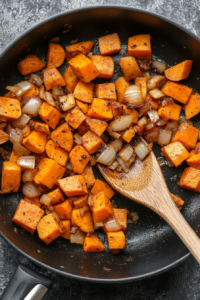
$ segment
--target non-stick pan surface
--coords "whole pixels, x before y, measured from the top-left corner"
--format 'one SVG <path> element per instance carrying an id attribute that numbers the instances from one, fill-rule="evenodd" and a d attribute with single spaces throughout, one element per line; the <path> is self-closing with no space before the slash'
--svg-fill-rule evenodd
<path id="1" fill-rule="evenodd" d="M 11 220 L 19 201 L 22 197 L 22 192 L 17 193 L 0 196 L 0 230 L 4 238 L 19 251 L 33 261 L 62 275 L 85 280 L 103 282 L 118 282 L 136 280 L 148 277 L 163 272 L 185 260 L 189 254 L 187 249 L 169 226 L 157 215 L 148 209 L 123 197 L 116 193 L 114 198 L 119 207 L 126 208 L 130 211 L 138 211 L 140 218 L 138 225 L 129 225 L 126 234 L 127 245 L 120 255 L 113 256 L 109 253 L 106 237 L 105 241 L 106 251 L 102 253 L 83 253 L 81 245 L 71 244 L 65 239 L 58 239 L 47 246 L 38 238 L 37 234 L 32 235 L 16 226 Z M 5 50 L 0 59 L 0 95 L 4 95 L 6 86 L 11 85 L 23 80 L 16 67 L 18 60 L 28 54 L 35 54 L 46 60 L 48 41 L 53 37 L 59 36 L 63 47 L 69 44 L 73 40 L 83 41 L 88 40 L 95 40 L 94 54 L 99 54 L 97 39 L 102 36 L 116 32 L 118 33 L 122 42 L 122 49 L 119 54 L 112 56 L 117 63 L 120 57 L 126 53 L 128 37 L 139 34 L 151 34 L 152 41 L 153 58 L 159 58 L 170 66 L 189 58 L 194 61 L 190 77 L 185 83 L 200 93 L 199 81 L 200 73 L 200 44 L 191 34 L 171 22 L 152 14 L 130 8 L 102 6 L 75 10 L 55 16 L 25 32 L 22 36 L 10 44 Z M 200 214 L 200 195 L 181 189 L 176 185 L 185 166 L 177 168 L 162 167 L 170 191 L 180 196 L 186 201 L 182 213 L 194 230 L 198 233 Z M 110 81 L 114 82 L 121 74 L 120 67 L 116 64 L 115 74 Z M 199 116 L 192 118 L 196 127 L 200 129 Z M 160 147 L 155 147 L 156 156 L 160 156 Z M 104 239 L 104 233 L 98 232 L 100 238 Z M 68 28 L 66 24 L 73 25 L 67 33 Z M 65 65 L 60 68 L 61 72 L 65 69 Z M 108 80 L 99 80 L 99 82 L 108 82 Z M 100 176 L 96 170 L 96 176 Z"/>

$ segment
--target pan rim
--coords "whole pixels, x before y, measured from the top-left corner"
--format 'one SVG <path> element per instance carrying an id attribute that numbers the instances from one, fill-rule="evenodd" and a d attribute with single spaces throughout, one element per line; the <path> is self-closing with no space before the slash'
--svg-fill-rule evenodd
<path id="1" fill-rule="evenodd" d="M 136 8 L 133 6 L 128 7 L 123 5 L 95 5 L 93 6 L 86 6 L 74 9 L 70 9 L 47 18 L 39 22 L 27 29 L 21 34 L 17 37 L 12 40 L 3 50 L 0 54 L 0 61 L 9 49 L 15 45 L 20 39 L 38 27 L 50 21 L 54 20 L 63 16 L 71 14 L 77 12 L 87 10 L 87 11 L 97 9 L 109 9 L 107 8 L 116 9 L 121 9 L 129 11 L 134 11 L 146 14 L 157 18 L 163 20 L 172 25 L 180 29 L 196 40 L 200 44 L 200 39 L 192 32 L 181 25 L 165 17 L 153 12 L 143 9 Z M 39 261 L 27 254 L 10 241 L 0 230 L 0 235 L 9 245 L 38 266 L 49 269 L 51 271 L 63 276 L 82 281 L 100 283 L 109 283 L 107 284 L 114 283 L 121 283 L 137 281 L 152 277 L 163 273 L 171 269 L 185 261 L 190 255 L 190 252 L 189 252 L 181 258 L 163 268 L 142 275 L 129 277 L 125 278 L 109 279 L 97 278 L 85 277 L 68 273 L 62 271 L 49 266 Z"/>

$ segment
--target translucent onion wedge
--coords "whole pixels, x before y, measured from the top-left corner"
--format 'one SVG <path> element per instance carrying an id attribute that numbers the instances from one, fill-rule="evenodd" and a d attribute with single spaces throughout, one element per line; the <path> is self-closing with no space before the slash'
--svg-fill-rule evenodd
<path id="1" fill-rule="evenodd" d="M 43 205 L 49 206 L 51 202 L 52 198 L 53 197 L 46 195 L 48 194 L 43 194 L 40 199 L 40 203 L 45 204 Z"/>
<path id="2" fill-rule="evenodd" d="M 164 63 L 160 61 L 154 60 L 152 60 L 152 69 L 153 67 L 156 71 L 157 72 L 161 74 L 169 67 Z"/>
<path id="3" fill-rule="evenodd" d="M 145 140 L 150 143 L 156 143 L 158 141 L 159 131 L 155 131 L 150 133 L 146 135 L 145 136 Z"/>
<path id="4" fill-rule="evenodd" d="M 105 150 L 101 153 L 97 160 L 98 163 L 101 163 L 105 165 L 109 165 L 114 161 L 116 156 L 116 152 L 113 146 L 112 145 L 108 145 Z"/>
<path id="5" fill-rule="evenodd" d="M 127 146 L 120 150 L 121 151 L 117 154 L 121 157 L 119 158 L 122 158 L 125 163 L 130 159 L 134 152 L 133 148 L 129 145 L 127 145 Z"/>
<path id="6" fill-rule="evenodd" d="M 108 220 L 104 225 L 106 229 L 106 231 L 111 232 L 113 232 L 121 230 L 121 228 L 122 228 L 119 224 L 115 219 L 115 218 Z"/>
<path id="7" fill-rule="evenodd" d="M 81 231 L 78 229 L 77 229 L 75 233 L 70 233 L 70 242 L 72 243 L 81 244 L 83 245 L 86 234 Z"/>
<path id="8" fill-rule="evenodd" d="M 34 84 L 38 87 L 40 87 L 43 83 L 44 82 L 42 78 L 38 75 L 36 74 L 31 74 L 30 77 L 30 82 Z"/>
<path id="9" fill-rule="evenodd" d="M 40 194 L 40 193 L 36 187 L 32 182 L 27 182 L 25 183 L 24 184 L 22 189 L 22 193 L 29 198 L 33 198 L 39 196 Z"/>
<path id="10" fill-rule="evenodd" d="M 141 142 L 134 148 L 136 149 L 134 149 L 137 155 L 140 159 L 141 160 L 142 160 L 148 155 L 151 150 L 151 146 L 150 145 L 146 145 L 142 142 Z"/>
<path id="11" fill-rule="evenodd" d="M 13 145 L 13 151 L 19 156 L 27 156 L 32 152 L 30 151 L 23 146 L 21 145 L 17 142 L 16 141 Z"/>
<path id="12" fill-rule="evenodd" d="M 129 128 L 133 121 L 133 115 L 124 115 L 117 117 L 115 120 L 110 122 L 109 128 L 110 128 L 114 131 L 122 131 L 128 128 Z"/>
<path id="13" fill-rule="evenodd" d="M 169 144 L 171 139 L 172 133 L 172 131 L 164 130 L 161 129 L 159 135 L 158 139 L 158 143 L 160 146 L 164 146 Z"/>
<path id="14" fill-rule="evenodd" d="M 165 128 L 165 130 L 168 130 L 173 131 L 173 130 L 178 128 L 178 122 L 177 121 L 173 121 L 171 122 L 167 122 L 167 124 Z"/>
<path id="15" fill-rule="evenodd" d="M 35 156 L 23 156 L 17 159 L 17 165 L 18 165 L 25 168 L 30 169 L 34 169 L 35 167 Z"/>
<path id="16" fill-rule="evenodd" d="M 125 102 L 134 105 L 136 107 L 143 105 L 144 101 L 143 97 L 142 96 L 141 89 L 139 85 L 132 85 L 128 87 L 125 90 L 124 96 Z"/>
<path id="17" fill-rule="evenodd" d="M 93 166 L 97 163 L 96 162 L 95 158 L 91 155 L 90 156 L 90 162 L 91 166 Z"/>
<path id="18" fill-rule="evenodd" d="M 121 149 L 123 145 L 123 142 L 122 138 L 118 138 L 120 139 L 116 139 L 110 143 L 114 148 L 116 152 L 116 153 Z"/>
<path id="19" fill-rule="evenodd" d="M 57 87 L 53 87 L 52 90 L 52 95 L 55 96 L 63 96 L 64 94 L 63 88 L 60 86 L 55 86 Z"/>
<path id="20" fill-rule="evenodd" d="M 23 129 L 28 123 L 30 119 L 30 117 L 28 115 L 24 114 L 22 114 L 20 118 L 11 122 L 11 123 L 14 128 L 19 127 L 17 128 Z"/>
<path id="21" fill-rule="evenodd" d="M 32 182 L 37 171 L 36 169 L 26 169 L 23 174 L 22 177 L 22 181 L 25 182 Z"/>
<path id="22" fill-rule="evenodd" d="M 20 90 L 20 87 L 14 86 L 7 86 L 6 89 L 13 93 L 15 93 Z"/>
<path id="23" fill-rule="evenodd" d="M 129 172 L 129 168 L 125 163 L 120 157 L 116 157 L 116 159 L 119 163 L 125 173 L 128 173 Z"/>
<path id="24" fill-rule="evenodd" d="M 147 112 L 148 115 L 152 123 L 154 123 L 158 121 L 159 120 L 159 116 L 157 111 L 155 110 L 151 110 Z"/>
<path id="25" fill-rule="evenodd" d="M 77 133 L 75 134 L 74 135 L 74 140 L 76 144 L 81 144 L 82 142 L 82 137 Z"/>
<path id="26" fill-rule="evenodd" d="M 38 98 L 36 97 L 34 97 L 30 99 L 25 105 L 22 109 L 22 113 L 28 114 L 33 116 L 37 115 L 39 109 L 42 104 L 42 101 Z"/>
<path id="27" fill-rule="evenodd" d="M 165 94 L 161 91 L 158 89 L 156 88 L 150 91 L 149 92 L 150 96 L 155 99 L 157 100 L 165 96 Z"/>
<path id="28" fill-rule="evenodd" d="M 75 105 L 75 98 L 74 98 L 73 94 L 70 94 L 60 97 L 60 103 L 63 111 L 66 111 L 74 107 Z"/>
<path id="29" fill-rule="evenodd" d="M 137 122 L 138 126 L 142 128 L 142 127 L 147 125 L 148 124 L 147 119 L 146 117 L 142 117 L 138 122 L 138 124 Z"/>
<path id="30" fill-rule="evenodd" d="M 10 129 L 10 135 L 9 133 L 10 139 L 10 141 L 12 144 L 16 142 L 20 144 L 21 144 L 21 143 L 23 139 L 23 135 L 21 129 L 17 128 L 15 129 Z"/>
<path id="31" fill-rule="evenodd" d="M 116 161 L 115 161 L 110 165 L 108 167 L 109 169 L 114 170 L 118 167 L 119 163 Z"/>
<path id="32" fill-rule="evenodd" d="M 23 81 L 15 85 L 16 86 L 20 88 L 20 90 L 19 90 L 15 93 L 17 97 L 21 96 L 31 88 L 33 87 L 33 84 L 28 81 Z"/>
<path id="33" fill-rule="evenodd" d="M 45 99 L 44 99 L 48 104 L 52 106 L 56 106 L 56 104 L 53 98 L 51 93 L 46 91 L 45 92 Z"/>
<path id="34" fill-rule="evenodd" d="M 159 86 L 162 81 L 166 80 L 166 77 L 161 75 L 155 75 L 149 79 L 147 83 L 147 86 L 148 90 L 152 90 Z"/>

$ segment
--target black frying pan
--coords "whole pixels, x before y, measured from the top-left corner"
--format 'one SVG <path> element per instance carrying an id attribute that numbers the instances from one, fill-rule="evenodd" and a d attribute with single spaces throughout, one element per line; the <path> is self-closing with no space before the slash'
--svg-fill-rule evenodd
<path id="1" fill-rule="evenodd" d="M 119 207 L 126 208 L 130 211 L 139 211 L 140 220 L 138 225 L 129 225 L 126 233 L 127 245 L 120 255 L 112 256 L 108 251 L 107 242 L 105 238 L 106 251 L 102 253 L 84 253 L 81 246 L 72 244 L 63 239 L 58 239 L 47 246 L 38 238 L 37 234 L 32 235 L 13 224 L 11 219 L 22 196 L 22 192 L 17 193 L 0 196 L 0 228 L 2 237 L 16 249 L 34 262 L 60 274 L 69 277 L 88 281 L 114 283 L 133 281 L 149 277 L 166 271 L 184 261 L 189 255 L 188 251 L 181 241 L 165 221 L 148 209 L 123 197 L 116 193 L 114 197 Z M 23 80 L 16 67 L 17 60 L 27 54 L 36 54 L 45 60 L 47 52 L 48 41 L 53 37 L 59 36 L 63 47 L 69 44 L 71 40 L 79 39 L 77 41 L 95 40 L 94 54 L 99 54 L 97 39 L 107 34 L 117 32 L 122 42 L 122 49 L 119 54 L 113 55 L 114 61 L 119 61 L 119 57 L 126 53 L 128 37 L 138 34 L 149 33 L 152 37 L 153 58 L 159 58 L 170 66 L 178 63 L 186 59 L 190 59 L 194 61 L 191 74 L 185 83 L 200 93 L 199 81 L 200 73 L 200 43 L 191 33 L 169 21 L 154 14 L 131 8 L 117 6 L 89 7 L 63 13 L 53 17 L 28 30 L 6 48 L 1 56 L 0 66 L 1 74 L 0 91 L 3 96 L 5 92 L 4 87 Z M 179 188 L 173 176 L 178 174 L 178 178 L 186 165 L 176 168 L 162 167 L 170 191 L 180 196 L 186 201 L 182 213 L 193 229 L 198 231 L 198 222 L 200 214 L 200 206 L 199 195 Z M 118 65 L 115 74 L 110 81 L 113 82 L 122 74 Z M 193 118 L 194 125 L 200 129 L 199 116 Z M 157 156 L 160 156 L 160 147 L 155 146 L 154 150 Z M 67 28 L 66 24 L 72 25 L 72 29 L 68 33 L 63 33 Z M 95 82 L 109 82 L 101 79 Z M 104 234 L 99 232 L 99 236 L 103 238 Z M 65 70 L 65 66 L 60 67 L 61 71 Z M 96 170 L 96 176 L 101 176 Z M 22 298 L 12 298 L 17 300 Z"/>

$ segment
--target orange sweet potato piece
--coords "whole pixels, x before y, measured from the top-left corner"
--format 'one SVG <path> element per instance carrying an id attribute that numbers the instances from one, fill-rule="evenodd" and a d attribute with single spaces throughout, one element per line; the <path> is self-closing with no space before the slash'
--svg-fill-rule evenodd
<path id="1" fill-rule="evenodd" d="M 94 235 L 87 236 L 85 237 L 83 246 L 83 250 L 86 252 L 101 252 L 105 250 L 105 248 L 103 244 L 100 240 L 98 236 L 93 234 Z"/>
<path id="2" fill-rule="evenodd" d="M 170 193 L 172 198 L 174 201 L 178 209 L 181 210 L 184 204 L 184 200 L 182 198 L 171 193 Z"/>
<path id="3" fill-rule="evenodd" d="M 82 54 L 80 54 L 70 60 L 69 63 L 69 64 L 78 78 L 84 82 L 89 82 L 98 76 L 99 72 L 91 60 L 84 55 Z"/>
<path id="4" fill-rule="evenodd" d="M 58 143 L 60 147 L 64 149 L 69 152 L 70 152 L 73 145 L 74 140 L 73 135 L 68 124 L 66 123 L 64 123 L 57 128 L 51 133 L 51 138 L 53 141 Z"/>
<path id="5" fill-rule="evenodd" d="M 198 153 L 194 154 L 196 153 L 191 154 L 190 152 L 190 155 L 187 159 L 186 161 L 189 166 L 200 170 L 200 153 Z"/>
<path id="6" fill-rule="evenodd" d="M 196 115 L 200 112 L 200 95 L 197 93 L 193 94 L 192 94 L 187 102 L 184 107 L 186 119 L 189 119 Z"/>
<path id="7" fill-rule="evenodd" d="M 159 117 L 165 121 L 177 121 L 179 120 L 179 116 L 181 111 L 181 106 L 178 105 L 174 103 L 171 103 L 165 106 L 161 106 L 158 110 Z"/>
<path id="8" fill-rule="evenodd" d="M 93 203 L 90 208 L 91 208 L 94 224 L 99 223 L 97 222 L 102 222 L 109 218 L 113 215 L 113 209 L 112 205 L 110 201 L 106 196 L 104 192 L 105 191 L 98 192 L 100 193 L 94 195 L 93 198 Z"/>
<path id="9" fill-rule="evenodd" d="M 73 92 L 76 86 L 79 81 L 78 77 L 76 75 L 72 69 L 70 65 L 68 65 L 63 75 L 63 77 L 65 81 L 66 85 L 65 86 L 68 92 L 71 93 Z"/>
<path id="10" fill-rule="evenodd" d="M 23 145 L 29 150 L 32 152 L 37 153 L 43 153 L 45 149 L 45 146 L 47 141 L 47 137 L 46 133 L 40 132 L 32 131 L 28 136 L 23 139 L 22 144 Z"/>
<path id="11" fill-rule="evenodd" d="M 78 134 L 83 135 L 88 131 L 89 131 L 89 127 L 86 123 L 86 119 L 81 125 L 81 126 L 78 127 Z"/>
<path id="12" fill-rule="evenodd" d="M 101 139 L 93 132 L 89 130 L 88 132 L 83 135 L 82 139 L 82 143 L 83 147 L 87 150 L 89 154 L 91 154 L 95 153 L 98 149 L 102 147 L 104 143 L 102 139 Z"/>
<path id="13" fill-rule="evenodd" d="M 22 95 L 22 101 L 26 99 L 28 97 L 32 98 L 33 97 L 37 97 L 39 93 L 39 91 L 38 87 L 34 86 L 32 87 L 26 92 Z"/>
<path id="14" fill-rule="evenodd" d="M 66 47 L 66 58 L 68 62 L 69 60 L 77 55 L 82 53 L 82 54 L 86 55 L 91 51 L 94 46 L 94 41 L 84 41 L 86 42 L 82 42 L 71 45 Z"/>
<path id="15" fill-rule="evenodd" d="M 25 196 L 23 200 L 31 204 L 33 204 L 39 207 L 39 209 L 42 205 L 42 204 L 39 199 L 39 197 L 37 197 L 29 198 Z"/>
<path id="16" fill-rule="evenodd" d="M 74 173 L 82 174 L 83 171 L 87 164 L 90 160 L 90 156 L 86 150 L 80 145 L 76 145 L 71 151 L 69 155 L 70 160 L 70 164 Z"/>
<path id="17" fill-rule="evenodd" d="M 16 163 L 17 161 L 17 159 L 21 156 L 18 155 L 12 150 L 9 160 L 11 162 L 12 162 Z"/>
<path id="18" fill-rule="evenodd" d="M 108 241 L 109 247 L 110 250 L 115 249 L 123 249 L 125 246 L 125 236 L 123 231 L 119 231 L 117 232 L 108 232 L 106 233 Z"/>
<path id="19" fill-rule="evenodd" d="M 114 74 L 114 63 L 112 57 L 106 56 L 96 55 L 92 55 L 89 57 L 90 59 L 99 71 L 99 76 L 98 74 L 97 78 L 112 78 Z"/>
<path id="20" fill-rule="evenodd" d="M 165 75 L 167 78 L 168 79 L 174 81 L 179 81 L 185 79 L 189 76 L 191 69 L 193 61 L 189 60 L 186 60 L 170 68 L 165 70 Z"/>
<path id="21" fill-rule="evenodd" d="M 51 202 L 52 205 L 56 204 L 60 202 L 63 202 L 65 199 L 63 195 L 63 194 L 59 188 L 56 189 L 51 192 L 47 194 L 48 196 L 52 197 Z"/>
<path id="22" fill-rule="evenodd" d="M 146 34 L 142 35 L 137 35 L 129 38 L 128 41 L 128 53 L 130 56 L 134 56 L 136 58 L 140 60 L 145 60 L 150 61 L 151 59 L 151 44 L 150 40 L 151 38 L 149 34 Z"/>
<path id="23" fill-rule="evenodd" d="M 86 118 L 86 117 L 78 107 L 76 106 L 73 110 L 68 113 L 65 119 L 70 126 L 76 129 L 77 129 Z"/>
<path id="24" fill-rule="evenodd" d="M 50 133 L 49 126 L 47 124 L 40 122 L 35 122 L 34 129 L 36 132 L 40 132 L 48 134 Z"/>
<path id="25" fill-rule="evenodd" d="M 0 145 L 5 143 L 6 142 L 10 140 L 10 138 L 8 134 L 7 133 L 0 129 Z"/>
<path id="26" fill-rule="evenodd" d="M 81 208 L 87 204 L 88 196 L 86 195 L 84 196 L 78 197 L 78 199 L 73 202 L 75 209 L 77 209 Z"/>
<path id="27" fill-rule="evenodd" d="M 118 102 L 116 102 L 112 101 L 111 103 L 111 107 L 113 115 L 113 118 L 121 115 L 123 111 L 123 104 L 121 104 Z"/>
<path id="28" fill-rule="evenodd" d="M 91 130 L 100 137 L 104 131 L 105 131 L 108 125 L 109 124 L 104 121 L 96 119 L 89 119 L 88 117 L 85 121 L 87 125 L 88 125 L 90 130 Z"/>
<path id="29" fill-rule="evenodd" d="M 67 151 L 60 147 L 55 145 L 53 141 L 51 140 L 49 140 L 46 145 L 45 148 L 47 155 L 50 159 L 55 160 L 58 164 L 62 166 L 66 166 L 67 161 L 69 156 Z"/>
<path id="30" fill-rule="evenodd" d="M 94 232 L 94 228 L 92 218 L 91 212 L 89 210 L 83 213 L 82 213 L 81 209 L 74 209 L 72 212 L 71 216 L 71 220 L 72 226 L 79 227 L 81 231 L 88 233 Z"/>
<path id="31" fill-rule="evenodd" d="M 54 67 L 50 68 L 48 68 L 43 71 L 44 80 L 44 84 L 47 91 L 52 89 L 53 87 L 60 86 L 64 86 L 66 85 L 65 81 L 59 71 Z"/>
<path id="32" fill-rule="evenodd" d="M 168 145 L 161 149 L 161 150 L 165 157 L 173 163 L 176 167 L 178 166 L 185 160 L 189 157 L 189 154 L 185 147 L 179 142 L 175 142 Z"/>
<path id="33" fill-rule="evenodd" d="M 13 222 L 26 230 L 31 233 L 34 233 L 41 218 L 43 216 L 44 212 L 42 209 L 35 205 L 27 202 L 22 199 L 19 203 L 16 211 L 12 220 Z"/>
<path id="34" fill-rule="evenodd" d="M 99 48 L 101 55 L 110 55 L 119 52 L 121 49 L 121 42 L 117 33 L 112 33 L 114 34 L 104 36 L 98 39 L 99 47 Z"/>
<path id="35" fill-rule="evenodd" d="M 118 100 L 120 103 L 124 103 L 125 101 L 124 95 L 125 91 L 126 88 L 131 85 L 124 77 L 121 77 L 117 79 L 115 83 L 116 87 L 117 94 L 118 96 Z"/>
<path id="36" fill-rule="evenodd" d="M 134 110 L 136 109 L 131 109 L 129 108 L 125 105 L 123 105 L 123 114 L 126 115 L 124 114 L 129 115 L 130 113 L 133 117 L 133 119 L 132 123 L 135 124 L 138 122 L 139 116 L 138 111 Z"/>
<path id="37" fill-rule="evenodd" d="M 21 167 L 16 164 L 16 163 L 8 161 L 4 161 L 3 163 L 2 170 L 1 187 L 1 191 L 9 193 L 12 192 L 16 192 L 19 190 L 21 178 Z"/>
<path id="38" fill-rule="evenodd" d="M 180 126 L 173 139 L 172 142 L 178 142 L 182 143 L 183 146 L 188 150 L 189 150 L 195 147 L 196 143 L 198 138 L 199 130 L 192 126 L 186 123 L 182 123 Z"/>
<path id="39" fill-rule="evenodd" d="M 182 84 L 174 82 L 167 81 L 163 86 L 161 90 L 164 94 L 184 104 L 186 104 L 192 92 L 192 88 L 190 88 Z"/>
<path id="40" fill-rule="evenodd" d="M 50 189 L 53 188 L 56 183 L 57 183 L 58 179 L 62 178 L 65 172 L 66 168 L 63 167 L 57 164 L 54 160 L 47 158 L 42 158 L 40 162 L 39 161 L 38 169 L 35 175 L 34 180 L 36 184 L 40 184 L 44 185 Z"/>
<path id="41" fill-rule="evenodd" d="M 70 220 L 62 220 L 60 224 L 61 226 L 61 227 L 63 234 L 62 232 L 61 237 L 65 238 L 66 239 L 70 239 L 71 222 Z"/>
<path id="42" fill-rule="evenodd" d="M 53 216 L 53 214 L 51 213 L 42 218 L 39 223 L 37 227 L 38 234 L 40 239 L 42 239 L 47 245 L 62 234 L 62 231 L 58 223 Z"/>
<path id="43" fill-rule="evenodd" d="M 112 119 L 113 118 L 112 109 L 110 102 L 108 102 L 108 101 L 96 98 L 95 97 L 90 108 L 87 115 L 88 115 L 88 117 L 99 119 L 106 121 L 108 121 Z"/>
<path id="44" fill-rule="evenodd" d="M 22 97 L 20 96 L 21 97 L 17 97 L 14 93 L 10 92 L 6 93 L 4 96 L 5 98 L 9 98 L 16 99 L 20 101 Z"/>
<path id="45" fill-rule="evenodd" d="M 4 117 L 8 119 L 9 120 L 13 120 L 18 119 L 21 115 L 21 109 L 20 102 L 18 100 L 11 98 L 0 97 L 0 117 Z"/>
<path id="46" fill-rule="evenodd" d="M 69 200 L 65 200 L 64 202 L 59 203 L 55 205 L 54 204 L 54 209 L 57 214 L 58 214 L 59 218 L 64 220 L 67 219 L 71 219 L 72 207 L 72 205 L 70 201 Z"/>
<path id="47" fill-rule="evenodd" d="M 136 85 L 140 85 L 141 89 L 141 91 L 143 99 L 146 99 L 147 95 L 147 77 L 139 77 L 135 79 L 135 83 Z"/>
<path id="48" fill-rule="evenodd" d="M 57 67 L 61 66 L 65 59 L 65 52 L 61 45 L 52 43 L 49 43 L 48 51 L 47 56 L 47 68 L 52 67 Z"/>
<path id="49" fill-rule="evenodd" d="M 196 169 L 192 167 L 187 167 L 189 168 L 185 168 L 182 174 L 179 184 L 180 187 L 186 189 L 196 192 L 200 193 L 200 170 Z"/>
<path id="50" fill-rule="evenodd" d="M 122 135 L 123 141 L 124 139 L 127 143 L 131 143 L 130 142 L 135 135 L 136 133 L 135 127 L 133 126 L 123 132 Z"/>
<path id="51" fill-rule="evenodd" d="M 105 195 L 108 199 L 111 199 L 115 193 L 111 187 L 105 182 L 99 179 L 97 179 L 91 191 L 92 194 L 95 195 L 101 192 L 102 191 L 104 191 Z"/>
<path id="52" fill-rule="evenodd" d="M 114 215 L 115 219 L 120 226 L 123 228 L 121 229 L 125 231 L 127 228 L 127 216 L 128 212 L 127 209 L 124 209 L 114 208 Z"/>
<path id="53" fill-rule="evenodd" d="M 87 103 L 92 103 L 92 101 L 94 97 L 94 83 L 89 82 L 87 83 L 86 83 L 80 80 L 76 86 L 74 92 L 74 97 L 77 99 Z"/>
<path id="54" fill-rule="evenodd" d="M 95 94 L 96 98 L 112 101 L 116 101 L 117 99 L 117 97 L 115 89 L 115 83 L 104 83 L 102 84 L 96 84 L 95 87 Z"/>
<path id="55" fill-rule="evenodd" d="M 73 176 L 72 176 L 58 180 L 58 182 L 59 186 L 68 197 L 79 196 L 83 196 L 87 194 L 88 194 L 87 188 L 86 187 L 85 180 L 84 176 L 80 175 L 75 175 Z"/>
<path id="56" fill-rule="evenodd" d="M 82 111 L 83 114 L 87 114 L 87 113 L 89 109 L 89 108 L 88 104 L 78 100 L 76 100 L 76 104 L 78 108 Z"/>
<path id="57" fill-rule="evenodd" d="M 42 120 L 46 123 L 53 129 L 55 129 L 59 122 L 61 118 L 61 113 L 56 109 L 47 103 L 45 102 L 44 101 L 40 108 L 38 112 Z"/>
<path id="58" fill-rule="evenodd" d="M 83 177 L 84 176 L 87 188 L 89 189 L 95 182 L 96 181 L 95 178 L 92 167 L 90 166 L 86 166 L 82 173 Z"/>
<path id="59" fill-rule="evenodd" d="M 120 66 L 124 75 L 126 81 L 131 81 L 129 80 L 134 79 L 141 76 L 142 74 L 138 65 L 134 57 L 132 56 L 128 56 L 124 57 L 121 57 L 120 60 Z"/>
<path id="60" fill-rule="evenodd" d="M 40 59 L 36 56 L 34 55 L 29 55 L 17 64 L 18 69 L 22 75 L 27 75 L 27 74 L 35 72 L 40 70 L 44 68 L 45 67 L 45 63 Z"/>
<path id="61" fill-rule="evenodd" d="M 153 110 L 157 110 L 159 106 L 158 101 L 151 99 L 150 101 L 152 111 Z"/>

